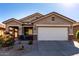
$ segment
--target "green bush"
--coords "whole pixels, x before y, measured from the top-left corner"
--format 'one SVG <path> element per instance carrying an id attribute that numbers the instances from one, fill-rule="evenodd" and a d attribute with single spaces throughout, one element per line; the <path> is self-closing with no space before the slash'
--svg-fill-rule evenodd
<path id="1" fill-rule="evenodd" d="M 31 45 L 33 44 L 33 41 L 31 40 L 30 39 L 28 44 Z"/>

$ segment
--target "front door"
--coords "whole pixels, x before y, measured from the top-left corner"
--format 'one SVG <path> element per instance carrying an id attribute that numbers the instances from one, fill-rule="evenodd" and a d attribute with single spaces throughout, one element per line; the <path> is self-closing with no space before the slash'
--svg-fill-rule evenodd
<path id="1" fill-rule="evenodd" d="M 33 33 L 33 28 L 31 27 L 24 27 L 24 35 L 27 36 L 34 34 Z"/>

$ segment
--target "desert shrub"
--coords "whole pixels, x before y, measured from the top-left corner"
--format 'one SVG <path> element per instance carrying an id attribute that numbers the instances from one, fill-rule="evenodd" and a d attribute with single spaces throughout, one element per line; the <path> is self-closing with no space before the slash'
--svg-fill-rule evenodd
<path id="1" fill-rule="evenodd" d="M 14 44 L 14 38 L 13 40 L 12 36 L 8 35 L 6 35 L 4 39 L 5 40 L 3 46 L 4 47 L 13 46 Z"/>
<path id="2" fill-rule="evenodd" d="M 0 47 L 5 47 L 14 45 L 14 40 L 12 36 L 13 35 L 10 35 L 7 31 L 7 34 L 6 32 L 4 36 L 0 36 Z"/>
<path id="3" fill-rule="evenodd" d="M 14 39 L 11 37 L 6 38 L 7 40 L 5 42 L 6 45 L 9 46 L 13 46 L 14 44 Z"/>

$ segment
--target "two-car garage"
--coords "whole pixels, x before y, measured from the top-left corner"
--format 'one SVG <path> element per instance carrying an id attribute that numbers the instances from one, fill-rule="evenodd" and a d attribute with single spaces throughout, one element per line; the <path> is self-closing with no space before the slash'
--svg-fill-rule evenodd
<path id="1" fill-rule="evenodd" d="M 38 27 L 38 40 L 40 40 L 45 41 L 43 40 L 51 41 L 49 40 L 54 41 L 69 40 L 68 39 L 68 27 Z"/>
<path id="2" fill-rule="evenodd" d="M 41 17 L 35 21 L 34 20 L 34 25 L 36 28 L 35 27 L 36 31 L 34 31 L 35 35 L 37 35 L 37 39 L 39 40 L 46 41 L 44 40 L 50 41 L 48 40 L 53 41 L 60 41 L 65 40 L 65 41 L 74 39 L 73 38 L 73 25 L 76 21 L 73 20 L 58 13 L 54 12 L 52 13 L 50 13 L 42 17 Z"/>

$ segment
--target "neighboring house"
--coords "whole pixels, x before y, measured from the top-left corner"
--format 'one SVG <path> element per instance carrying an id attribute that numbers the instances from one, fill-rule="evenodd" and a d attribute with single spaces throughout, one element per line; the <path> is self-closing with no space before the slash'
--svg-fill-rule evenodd
<path id="1" fill-rule="evenodd" d="M 79 41 L 79 22 L 76 22 L 73 26 L 74 38 L 75 40 Z"/>
<path id="2" fill-rule="evenodd" d="M 12 18 L 3 22 L 6 26 L 6 31 L 9 31 L 11 35 L 12 34 L 15 38 L 18 37 L 20 35 L 25 35 L 25 36 L 29 35 L 33 35 L 33 39 L 44 40 L 72 40 L 73 38 L 74 33 L 72 32 L 74 32 L 73 27 L 74 29 L 73 25 L 76 24 L 76 21 L 75 21 L 71 19 L 56 12 L 51 12 L 51 13 L 44 15 L 43 15 L 39 13 L 35 13 L 33 14 L 18 20 L 13 18 Z"/>
<path id="3" fill-rule="evenodd" d="M 3 36 L 4 34 L 5 29 L 5 25 L 1 24 L 0 25 L 0 36 Z"/>

